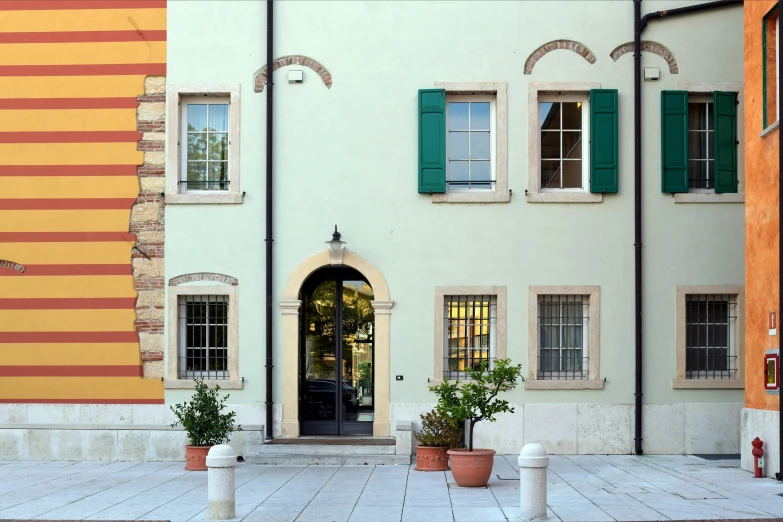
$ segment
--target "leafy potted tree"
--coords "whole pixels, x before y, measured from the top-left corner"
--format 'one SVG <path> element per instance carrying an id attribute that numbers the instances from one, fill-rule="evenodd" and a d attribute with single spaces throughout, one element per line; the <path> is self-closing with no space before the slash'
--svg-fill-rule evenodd
<path id="1" fill-rule="evenodd" d="M 420 444 L 416 446 L 416 470 L 423 471 L 445 471 L 449 469 L 447 451 L 461 446 L 461 432 L 459 424 L 452 418 L 438 411 L 438 409 L 421 415 L 422 430 L 413 433 Z"/>
<path id="2" fill-rule="evenodd" d="M 234 420 L 236 413 L 232 411 L 221 413 L 229 396 L 219 398 L 218 394 L 220 387 L 216 385 L 214 389 L 209 389 L 203 379 L 197 379 L 195 383 L 195 392 L 189 401 L 171 407 L 178 420 L 170 426 L 173 428 L 181 425 L 187 434 L 190 444 L 186 446 L 186 470 L 197 471 L 207 471 L 205 460 L 209 450 L 212 446 L 228 442 L 232 432 L 241 430 L 241 426 L 234 427 Z"/>
<path id="3" fill-rule="evenodd" d="M 467 449 L 452 449 L 448 451 L 452 473 L 458 485 L 464 487 L 478 487 L 486 485 L 491 475 L 495 451 L 491 449 L 477 449 L 473 447 L 474 426 L 483 419 L 494 423 L 496 414 L 515 411 L 506 400 L 498 398 L 498 394 L 513 389 L 516 385 L 521 373 L 521 365 L 512 365 L 510 359 L 496 360 L 491 371 L 486 371 L 486 364 L 477 370 L 469 369 L 467 381 L 445 381 L 429 389 L 438 395 L 437 410 L 458 422 L 466 424 L 468 443 Z"/>

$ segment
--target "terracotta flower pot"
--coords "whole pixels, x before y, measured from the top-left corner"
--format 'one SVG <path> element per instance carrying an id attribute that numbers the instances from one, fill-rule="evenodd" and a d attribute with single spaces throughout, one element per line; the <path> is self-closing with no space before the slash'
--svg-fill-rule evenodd
<path id="1" fill-rule="evenodd" d="M 421 471 L 444 471 L 449 470 L 448 461 L 447 447 L 433 447 L 416 445 L 416 470 Z"/>
<path id="2" fill-rule="evenodd" d="M 185 470 L 192 471 L 207 471 L 207 469 L 205 461 L 208 453 L 212 446 L 196 446 L 186 445 L 186 463 Z"/>
<path id="3" fill-rule="evenodd" d="M 452 474 L 457 484 L 462 487 L 480 487 L 486 485 L 491 475 L 494 461 L 495 450 L 487 449 L 475 449 L 471 452 L 466 449 L 453 449 L 448 452 Z"/>

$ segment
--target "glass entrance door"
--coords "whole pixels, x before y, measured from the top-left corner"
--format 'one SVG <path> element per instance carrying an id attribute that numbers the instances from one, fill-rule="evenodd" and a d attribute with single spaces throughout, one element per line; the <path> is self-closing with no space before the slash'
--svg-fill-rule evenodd
<path id="1" fill-rule="evenodd" d="M 313 274 L 303 286 L 302 294 L 303 306 L 300 354 L 300 431 L 302 435 L 371 434 L 374 417 L 373 397 L 374 391 L 374 311 L 371 304 L 373 291 L 358 271 L 346 268 L 324 268 Z"/>

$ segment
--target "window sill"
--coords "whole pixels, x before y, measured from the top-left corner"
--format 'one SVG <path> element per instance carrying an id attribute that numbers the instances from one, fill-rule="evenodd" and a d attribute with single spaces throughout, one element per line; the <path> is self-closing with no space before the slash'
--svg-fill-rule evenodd
<path id="1" fill-rule="evenodd" d="M 526 197 L 527 202 L 534 203 L 602 203 L 603 194 L 598 193 L 578 192 L 528 192 Z"/>
<path id="2" fill-rule="evenodd" d="M 590 380 L 586 379 L 580 380 L 535 380 L 527 379 L 524 383 L 524 389 L 529 390 L 601 390 L 605 387 L 603 380 Z"/>
<path id="3" fill-rule="evenodd" d="M 215 193 L 195 194 L 187 193 L 183 194 L 179 193 L 166 193 L 165 198 L 166 205 L 175 204 L 240 204 L 244 201 L 242 194 L 236 193 Z"/>
<path id="4" fill-rule="evenodd" d="M 745 383 L 744 379 L 674 379 L 672 382 L 672 389 L 745 389 Z"/>
<path id="5" fill-rule="evenodd" d="M 744 203 L 745 199 L 744 193 L 740 192 L 736 193 L 721 194 L 711 193 L 701 193 L 696 192 L 692 193 L 677 193 L 673 194 L 673 203 Z"/>
<path id="6" fill-rule="evenodd" d="M 242 390 L 244 381 L 242 380 L 205 380 L 204 381 L 210 389 L 214 389 L 218 384 L 222 390 Z M 174 380 L 168 379 L 164 381 L 164 389 L 195 389 L 195 380 Z"/>
<path id="7" fill-rule="evenodd" d="M 778 129 L 779 125 L 779 120 L 770 125 L 760 133 L 760 137 L 763 138 L 767 136 L 777 129 Z"/>
<path id="8" fill-rule="evenodd" d="M 432 194 L 432 203 L 508 203 L 510 200 L 510 194 L 507 192 L 475 192 L 465 191 L 463 192 L 450 192 L 439 194 Z"/>

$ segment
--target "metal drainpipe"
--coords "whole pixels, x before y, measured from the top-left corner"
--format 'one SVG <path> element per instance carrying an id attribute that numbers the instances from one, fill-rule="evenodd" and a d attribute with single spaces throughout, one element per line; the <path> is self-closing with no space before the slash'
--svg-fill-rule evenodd
<path id="1" fill-rule="evenodd" d="M 743 0 L 722 0 L 650 13 L 641 18 L 641 0 L 634 0 L 634 98 L 635 152 L 634 171 L 635 187 L 635 292 L 636 348 L 635 405 L 635 454 L 642 454 L 642 404 L 643 350 L 642 327 L 642 232 L 641 226 L 642 212 L 641 188 L 642 158 L 641 79 L 641 35 L 649 21 L 731 6 L 743 5 Z M 781 278 L 781 309 L 783 309 L 783 278 Z M 781 435 L 783 438 L 783 413 L 781 413 Z M 783 472 L 783 451 L 781 451 L 781 469 Z M 781 259 L 783 259 L 783 246 L 781 246 Z M 783 197 L 783 187 L 780 193 Z"/>
<path id="2" fill-rule="evenodd" d="M 273 341 L 272 304 L 273 296 L 273 83 L 272 79 L 273 75 L 273 0 L 267 0 L 267 66 L 266 89 L 267 96 L 266 103 L 266 241 L 266 325 L 266 432 L 265 441 L 273 440 Z"/>

